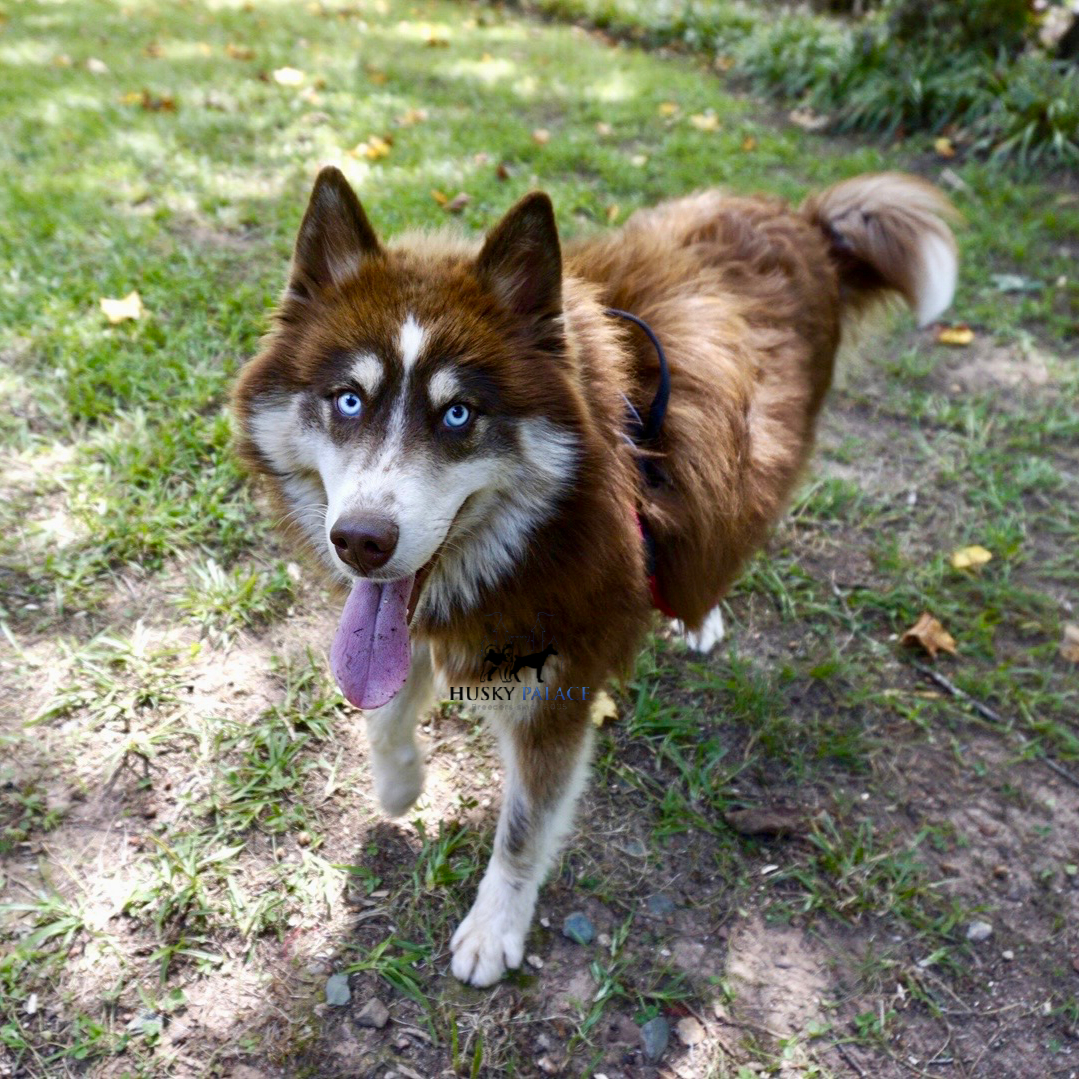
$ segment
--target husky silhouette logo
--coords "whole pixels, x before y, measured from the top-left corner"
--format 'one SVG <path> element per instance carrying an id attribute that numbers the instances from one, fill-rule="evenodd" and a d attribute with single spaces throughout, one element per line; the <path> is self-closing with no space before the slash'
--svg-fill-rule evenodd
<path id="1" fill-rule="evenodd" d="M 532 629 L 527 635 L 519 635 L 506 638 L 501 632 L 502 620 L 501 615 L 492 616 L 491 634 L 496 638 L 503 638 L 502 647 L 495 647 L 494 643 L 485 645 L 482 681 L 494 682 L 497 675 L 502 683 L 521 682 L 520 672 L 526 668 L 535 670 L 538 683 L 543 683 L 543 669 L 550 657 L 559 655 L 550 637 L 544 620 L 552 617 L 547 612 L 540 612 Z"/>

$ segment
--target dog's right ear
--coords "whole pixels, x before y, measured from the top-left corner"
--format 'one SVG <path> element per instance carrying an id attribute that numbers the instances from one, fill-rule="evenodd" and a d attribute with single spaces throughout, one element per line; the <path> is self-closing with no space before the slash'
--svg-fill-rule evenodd
<path id="1" fill-rule="evenodd" d="M 330 165 L 319 172 L 296 241 L 288 290 L 293 297 L 308 300 L 327 288 L 340 285 L 355 274 L 364 258 L 380 254 L 382 250 L 357 196 L 340 170 Z"/>

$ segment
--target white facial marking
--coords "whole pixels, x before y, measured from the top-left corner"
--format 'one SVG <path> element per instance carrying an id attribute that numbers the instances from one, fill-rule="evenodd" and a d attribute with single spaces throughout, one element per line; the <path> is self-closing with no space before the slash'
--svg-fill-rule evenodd
<path id="1" fill-rule="evenodd" d="M 357 356 L 349 369 L 349 376 L 369 396 L 373 396 L 381 384 L 384 374 L 383 362 L 376 355 L 365 353 Z"/>
<path id="2" fill-rule="evenodd" d="M 413 368 L 423 348 L 426 338 L 426 333 L 410 313 L 401 327 L 398 344 L 403 366 L 407 375 Z"/>
<path id="3" fill-rule="evenodd" d="M 451 369 L 440 369 L 433 374 L 428 385 L 428 394 L 435 410 L 444 407 L 455 401 L 461 394 L 461 383 L 456 373 Z"/>

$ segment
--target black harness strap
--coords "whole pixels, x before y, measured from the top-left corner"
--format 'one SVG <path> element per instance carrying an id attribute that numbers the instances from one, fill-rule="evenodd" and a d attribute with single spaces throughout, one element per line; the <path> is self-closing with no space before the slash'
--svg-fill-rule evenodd
<path id="1" fill-rule="evenodd" d="M 637 316 L 623 310 L 608 308 L 605 312 L 608 316 L 620 318 L 632 322 L 644 332 L 655 349 L 659 363 L 660 381 L 646 416 L 642 418 L 627 397 L 627 436 L 634 445 L 647 449 L 660 433 L 666 416 L 670 393 L 670 376 L 666 356 L 657 336 L 648 324 Z M 646 523 L 638 512 L 637 521 L 645 550 L 649 589 L 654 606 L 670 617 L 677 617 L 660 592 L 656 575 L 656 546 L 654 538 Z M 638 463 L 646 487 L 658 487 L 666 484 L 666 478 L 655 459 L 646 454 L 639 454 Z"/>
<path id="2" fill-rule="evenodd" d="M 658 338 L 649 325 L 642 319 L 635 315 L 625 311 L 609 307 L 605 312 L 609 317 L 617 317 L 631 322 L 640 328 L 649 339 L 656 352 L 659 364 L 660 382 L 649 408 L 646 418 L 642 420 L 639 414 L 627 400 L 629 419 L 627 424 L 632 441 L 639 445 L 644 445 L 655 440 L 661 429 L 665 419 L 670 393 L 670 377 L 666 356 Z M 646 471 L 645 478 L 651 480 Z"/>

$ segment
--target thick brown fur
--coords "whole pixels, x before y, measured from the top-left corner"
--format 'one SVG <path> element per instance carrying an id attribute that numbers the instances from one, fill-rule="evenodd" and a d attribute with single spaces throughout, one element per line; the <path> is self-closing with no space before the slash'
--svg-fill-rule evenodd
<path id="1" fill-rule="evenodd" d="M 243 369 L 234 397 L 240 449 L 252 471 L 264 476 L 283 516 L 293 510 L 296 489 L 319 491 L 319 471 L 276 450 L 277 428 L 259 418 L 293 399 L 326 400 L 343 383 L 350 354 L 389 351 L 406 317 L 424 327 L 424 345 L 410 377 L 421 381 L 450 356 L 488 417 L 482 430 L 488 454 L 519 452 L 520 425 L 537 420 L 562 433 L 574 447 L 572 482 L 552 498 L 515 565 L 469 603 L 418 603 L 410 628 L 414 644 L 429 645 L 435 671 L 450 685 L 481 683 L 494 610 L 506 636 L 529 634 L 541 609 L 558 628 L 558 653 L 550 665 L 560 683 L 597 688 L 629 666 L 652 614 L 637 514 L 655 536 L 659 591 L 689 629 L 701 626 L 784 508 L 812 449 L 815 421 L 829 387 L 845 321 L 890 296 L 902 295 L 924 320 L 946 306 L 954 283 L 955 253 L 945 197 L 921 180 L 896 174 L 857 177 L 809 199 L 801 211 L 769 198 L 738 198 L 707 190 L 636 214 L 618 231 L 574 242 L 562 253 L 547 196 L 527 195 L 492 231 L 482 248 L 438 234 L 383 248 L 343 176 L 324 170 L 301 228 L 291 281 L 263 351 Z M 588 738 L 587 704 L 536 706 L 499 728 L 510 786 L 492 860 L 475 908 L 455 938 L 455 974 L 484 985 L 518 962 L 543 864 L 551 852 L 541 833 L 566 827 Z M 643 485 L 636 451 L 625 438 L 626 398 L 644 412 L 658 384 L 657 354 L 641 331 L 604 313 L 607 306 L 630 311 L 650 324 L 665 348 L 670 368 L 670 404 L 661 435 L 648 450 L 663 482 Z M 372 727 L 372 747 L 391 744 L 397 713 Z M 314 531 L 297 532 L 322 565 L 334 558 Z M 448 448 L 416 428 L 447 461 L 468 451 L 466 441 Z M 404 799 L 382 799 L 398 813 L 419 790 L 411 780 Z M 340 446 L 349 437 L 330 425 L 325 438 Z M 511 918 L 504 893 L 523 896 Z M 431 581 L 446 556 L 435 553 Z"/>

